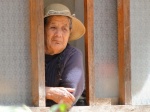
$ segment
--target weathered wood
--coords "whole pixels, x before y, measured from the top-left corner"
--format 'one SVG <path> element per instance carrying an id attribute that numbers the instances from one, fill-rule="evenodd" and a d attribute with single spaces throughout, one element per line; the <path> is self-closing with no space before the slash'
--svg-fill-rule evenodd
<path id="1" fill-rule="evenodd" d="M 119 100 L 120 104 L 131 104 L 131 63 L 130 59 L 131 55 L 130 50 L 130 0 L 118 0 L 118 49 L 119 71 L 119 95 L 120 93 Z"/>
<path id="2" fill-rule="evenodd" d="M 31 50 L 32 68 L 32 91 L 33 105 L 36 106 L 45 106 L 45 76 L 44 59 L 44 30 L 43 9 L 44 11 L 43 4 L 43 0 L 30 0 L 30 26 L 31 46 Z"/>
<path id="3" fill-rule="evenodd" d="M 149 112 L 150 110 L 150 106 L 138 106 L 124 105 L 117 105 L 119 106 L 115 105 L 111 105 L 113 106 L 84 106 L 76 107 L 76 106 L 71 109 L 70 112 Z"/>
<path id="4" fill-rule="evenodd" d="M 91 104 L 94 103 L 94 97 L 95 89 L 94 91 L 95 86 L 94 81 L 95 83 L 94 70 L 93 62 L 94 56 L 93 50 L 94 42 L 94 30 L 93 32 L 94 26 L 94 13 L 93 15 L 94 7 L 93 8 L 94 1 L 92 0 L 84 0 L 84 20 L 86 29 L 85 38 L 85 57 L 86 73 L 86 88 L 87 98 L 87 102 L 89 105 L 93 105 Z"/>
<path id="5" fill-rule="evenodd" d="M 98 106 L 107 105 L 111 105 L 111 101 L 112 103 L 111 98 L 94 98 L 94 104 L 93 102 L 92 106 Z"/>
<path id="6" fill-rule="evenodd" d="M 150 106 L 146 105 L 148 106 L 140 106 L 124 105 L 114 105 L 110 106 L 106 105 L 108 106 L 104 105 L 106 106 L 74 106 L 68 111 L 71 112 L 150 112 Z M 31 112 L 29 111 L 36 112 L 50 112 L 50 107 L 22 107 L 6 106 L 0 106 L 0 112 L 6 112 L 15 110 L 15 109 L 21 112 L 26 110 L 26 112 Z"/>
<path id="7" fill-rule="evenodd" d="M 140 106 L 124 105 L 114 105 L 110 106 L 106 105 L 108 106 L 104 105 L 106 106 L 102 105 L 104 106 L 73 106 L 69 112 L 149 112 L 150 110 L 150 106 Z M 46 107 L 31 107 L 29 108 L 33 111 L 31 112 L 49 112 L 50 110 L 50 108 Z"/>
<path id="8" fill-rule="evenodd" d="M 50 112 L 50 107 L 30 107 L 30 110 L 33 112 Z"/>

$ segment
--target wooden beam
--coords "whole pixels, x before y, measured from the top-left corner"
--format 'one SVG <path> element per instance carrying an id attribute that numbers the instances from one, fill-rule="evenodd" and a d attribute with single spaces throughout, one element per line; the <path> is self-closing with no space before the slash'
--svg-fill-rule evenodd
<path id="1" fill-rule="evenodd" d="M 150 106 L 148 105 L 145 106 L 144 104 L 144 106 L 140 105 L 142 106 L 137 105 L 139 106 L 127 105 L 105 105 L 105 106 L 103 105 L 101 106 L 74 106 L 68 111 L 71 112 L 149 112 L 150 110 Z M 50 112 L 50 108 L 46 107 L 30 107 L 30 110 L 33 112 Z"/>
<path id="2" fill-rule="evenodd" d="M 102 105 L 104 106 L 77 106 L 79 107 L 75 106 L 68 112 L 149 112 L 150 110 L 150 106 L 148 105 L 142 105 L 144 106 L 140 105 L 142 106 L 138 105 L 137 106 L 129 105 L 104 105 L 106 106 Z"/>
<path id="3" fill-rule="evenodd" d="M 119 100 L 120 104 L 131 104 L 131 63 L 130 58 L 131 60 L 130 45 L 130 0 L 118 0 L 118 52 L 119 58 L 118 56 L 119 62 L 119 95 Z"/>
<path id="4" fill-rule="evenodd" d="M 43 5 L 43 0 L 29 0 L 30 2 L 30 24 L 31 48 L 31 52 L 32 70 L 32 96 L 33 100 L 32 101 L 34 106 L 40 106 L 38 107 L 45 106 L 45 74 L 44 53 L 44 25 L 43 14 L 44 10 Z"/>
<path id="5" fill-rule="evenodd" d="M 95 88 L 95 84 L 94 69 L 93 63 L 94 55 L 93 50 L 94 52 L 93 48 L 94 44 L 94 5 L 93 7 L 94 1 L 92 0 L 84 0 L 84 20 L 86 29 L 85 38 L 85 60 L 86 64 L 85 62 L 86 68 L 86 85 L 87 97 L 87 101 L 88 105 L 92 105 L 94 102 L 95 89 L 93 88 Z"/>

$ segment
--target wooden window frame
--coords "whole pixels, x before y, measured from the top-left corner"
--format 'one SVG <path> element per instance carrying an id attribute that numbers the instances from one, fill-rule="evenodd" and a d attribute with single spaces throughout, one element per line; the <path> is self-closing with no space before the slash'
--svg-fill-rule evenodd
<path id="1" fill-rule="evenodd" d="M 130 43 L 130 0 L 117 0 L 118 18 L 118 64 L 119 68 L 118 72 L 119 78 L 119 104 L 126 105 L 131 105 L 131 62 Z M 85 39 L 85 48 L 86 66 L 86 73 L 88 76 L 86 77 L 87 83 L 86 81 L 88 91 L 87 94 L 87 101 L 89 105 L 111 105 L 114 101 L 115 103 L 117 102 L 112 100 L 114 99 L 108 98 L 96 98 L 95 95 L 95 84 L 94 63 L 93 64 L 94 58 L 94 47 L 93 49 L 94 43 L 94 31 L 93 33 L 94 27 L 94 4 L 93 6 L 94 1 L 93 0 L 87 1 L 89 0 L 84 0 L 85 6 L 84 4 L 85 10 L 84 14 L 85 20 L 85 25 L 87 32 L 86 30 Z"/>
<path id="2" fill-rule="evenodd" d="M 124 104 L 122 105 L 113 105 L 97 106 L 100 104 L 109 104 L 111 99 L 98 99 L 95 97 L 94 88 L 94 83 L 95 79 L 94 74 L 94 67 L 93 63 L 94 59 L 94 47 L 93 49 L 94 43 L 94 0 L 84 0 L 84 14 L 86 31 L 85 38 L 85 44 L 86 66 L 86 70 L 87 78 L 86 76 L 87 92 L 87 101 L 89 105 L 90 106 L 74 106 L 71 110 L 74 112 L 78 111 L 76 110 L 83 111 L 87 111 L 91 110 L 96 112 L 103 111 L 130 111 L 134 112 L 138 110 L 139 111 L 150 111 L 150 106 L 138 106 L 128 105 L 131 104 L 131 69 L 130 54 L 131 56 L 130 49 L 130 18 L 129 14 L 130 10 L 130 0 L 117 0 L 118 4 L 118 52 L 119 58 L 118 56 L 119 62 L 118 61 L 119 69 L 119 100 L 120 104 Z M 48 112 L 50 108 L 49 107 L 45 107 L 45 83 L 44 52 L 44 30 L 43 9 L 44 9 L 42 0 L 30 0 L 30 27 L 31 39 L 32 71 L 32 89 L 33 105 L 36 107 L 31 107 L 32 112 Z"/>
<path id="3" fill-rule="evenodd" d="M 32 62 L 32 89 L 33 105 L 39 107 L 45 106 L 45 79 L 44 56 L 44 24 L 43 17 L 44 19 L 43 13 L 43 9 L 44 9 L 42 0 L 30 0 L 30 24 L 31 44 L 31 52 L 32 58 L 31 56 Z M 87 78 L 86 76 L 87 95 L 87 101 L 88 105 L 108 104 L 111 104 L 111 99 L 99 99 L 95 97 L 95 95 L 94 90 L 95 92 L 94 85 L 95 78 L 94 75 L 94 67 L 93 63 L 94 57 L 94 47 L 93 49 L 94 43 L 94 31 L 93 33 L 94 27 L 94 1 L 92 0 L 84 0 L 84 18 L 86 30 L 85 37 L 85 55 L 86 69 Z"/>
<path id="4" fill-rule="evenodd" d="M 32 69 L 32 102 L 34 106 L 41 107 L 45 107 L 45 65 L 44 54 L 45 56 L 44 49 L 44 22 L 43 17 L 44 19 L 43 12 L 43 0 L 29 0 L 30 2 L 30 35 L 31 41 L 30 39 L 31 45 L 31 51 Z"/>
<path id="5" fill-rule="evenodd" d="M 119 72 L 119 104 L 130 105 L 131 103 L 131 61 L 130 44 L 130 0 L 120 0 L 116 1 L 118 2 L 118 54 Z"/>
<path id="6" fill-rule="evenodd" d="M 31 43 L 32 75 L 32 96 L 33 100 L 32 101 L 34 106 L 39 107 L 37 108 L 30 107 L 34 111 L 41 110 L 45 111 L 49 109 L 50 108 L 44 107 L 46 106 L 45 101 L 45 81 L 44 50 L 44 22 L 43 18 L 44 18 L 43 14 L 44 10 L 43 4 L 43 0 L 29 0 L 30 2 L 30 29 Z M 130 34 L 129 9 L 129 4 L 130 0 L 117 0 L 118 4 L 118 40 L 119 62 L 119 91 L 120 95 L 119 98 L 120 104 L 130 104 L 131 102 L 131 77 L 130 56 L 130 37 L 129 32 Z M 94 105 L 111 104 L 111 99 L 99 99 L 95 97 L 95 87 L 94 65 L 93 60 L 94 62 L 94 47 L 93 49 L 94 43 L 94 0 L 84 0 L 84 18 L 86 30 L 85 37 L 85 54 L 86 70 L 87 78 L 86 76 L 87 102 L 89 106 L 90 106 Z M 85 108 L 84 106 L 81 108 Z"/>
<path id="7" fill-rule="evenodd" d="M 89 106 L 100 105 L 110 105 L 114 102 L 113 99 L 109 98 L 97 98 L 95 95 L 95 81 L 94 66 L 94 62 L 93 64 L 94 60 L 94 0 L 84 0 L 84 18 L 86 30 L 85 37 L 85 55 L 86 75 L 87 75 L 86 79 L 87 95 L 86 93 L 87 97 L 87 102 Z"/>
<path id="8" fill-rule="evenodd" d="M 40 107 L 45 106 L 45 77 L 44 58 L 44 25 L 43 27 L 44 23 L 43 17 L 44 19 L 43 12 L 44 12 L 43 1 L 41 0 L 30 0 L 30 26 L 31 42 L 31 46 L 32 72 L 32 95 L 33 99 L 32 101 L 34 106 Z M 85 10 L 84 14 L 85 18 L 85 22 L 86 32 L 85 37 L 85 41 L 86 57 L 87 55 L 86 62 L 86 68 L 88 69 L 86 69 L 88 76 L 86 77 L 87 81 L 86 83 L 87 85 L 87 100 L 89 105 L 92 105 L 95 99 L 94 96 L 93 91 L 94 79 L 93 74 L 94 76 L 93 69 L 93 46 L 93 20 L 93 0 L 87 1 L 89 0 L 84 0 L 84 4 Z M 87 20 L 88 18 L 88 22 Z"/>
<path id="9" fill-rule="evenodd" d="M 84 0 L 84 23 L 86 28 L 86 32 L 84 36 L 85 36 L 85 65 L 87 77 L 86 78 L 86 98 L 88 105 L 90 105 L 94 104 L 94 79 L 95 81 L 94 74 L 94 70 L 93 72 L 94 67 L 93 63 L 94 55 L 93 49 L 95 48 L 93 48 L 94 42 L 94 30 L 93 32 L 94 26 L 94 15 L 93 10 L 94 12 L 93 0 Z"/>

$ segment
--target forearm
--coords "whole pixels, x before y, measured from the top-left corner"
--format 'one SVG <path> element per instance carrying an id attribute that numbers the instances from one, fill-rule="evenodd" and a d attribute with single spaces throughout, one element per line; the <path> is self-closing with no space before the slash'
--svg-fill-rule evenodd
<path id="1" fill-rule="evenodd" d="M 58 87 L 46 87 L 46 99 L 52 100 L 57 103 L 64 103 L 71 106 L 75 100 L 74 96 L 70 93 L 75 91 L 73 90 L 75 89 L 70 88 Z"/>

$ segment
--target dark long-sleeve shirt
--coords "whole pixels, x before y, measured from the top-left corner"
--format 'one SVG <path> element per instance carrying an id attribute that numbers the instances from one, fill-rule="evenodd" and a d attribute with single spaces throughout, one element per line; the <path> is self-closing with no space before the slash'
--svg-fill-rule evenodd
<path id="1" fill-rule="evenodd" d="M 72 94 L 75 96 L 76 100 L 77 101 L 81 95 L 84 89 L 85 80 L 84 75 L 83 63 L 83 59 L 82 54 L 80 50 L 71 46 L 68 44 L 64 51 L 59 54 L 53 55 L 45 55 L 45 74 L 46 86 L 49 87 L 64 87 L 75 88 L 75 92 Z M 50 100 L 47 100 L 46 103 L 47 106 L 51 106 L 52 105 L 56 103 Z"/>

